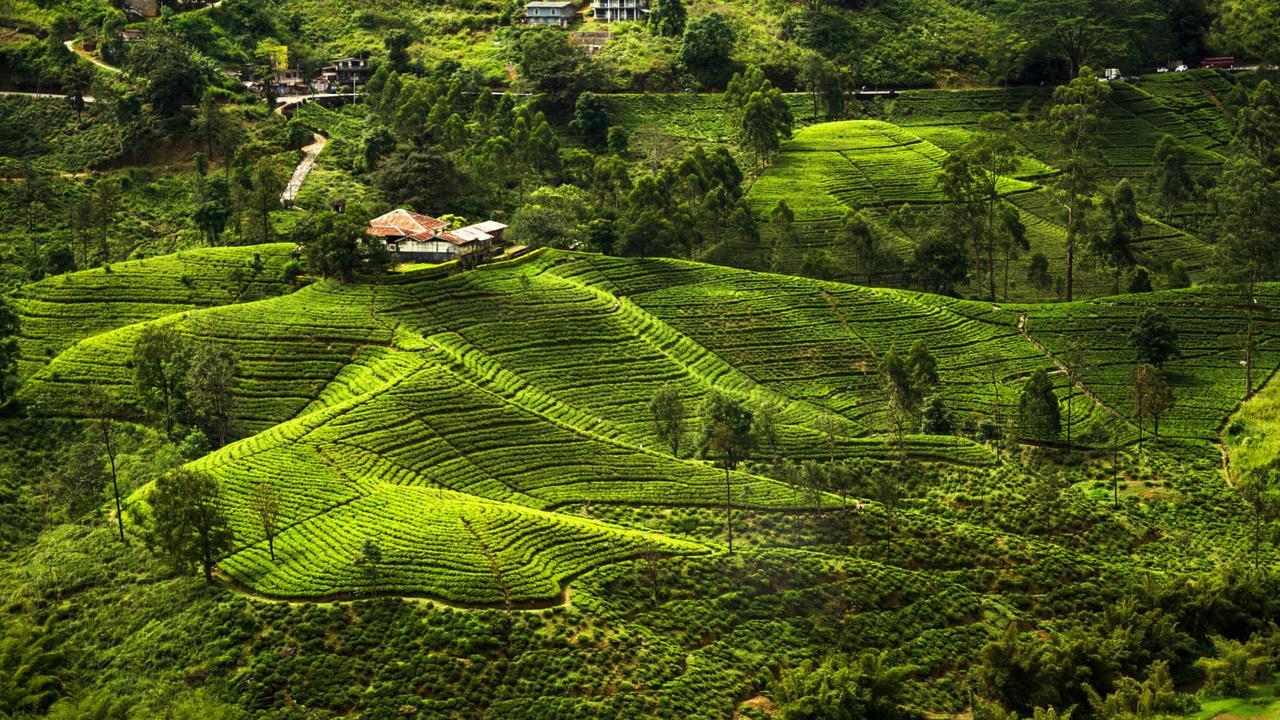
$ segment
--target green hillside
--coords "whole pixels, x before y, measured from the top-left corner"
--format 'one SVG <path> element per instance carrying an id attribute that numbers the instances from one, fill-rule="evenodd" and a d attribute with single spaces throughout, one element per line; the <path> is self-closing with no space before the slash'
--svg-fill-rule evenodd
<path id="1" fill-rule="evenodd" d="M 867 110 L 883 120 L 857 120 L 809 126 L 798 131 L 768 168 L 751 185 L 746 198 L 764 228 L 765 242 L 752 243 L 739 239 L 712 249 L 703 259 L 736 266 L 800 274 L 816 250 L 833 252 L 839 278 L 864 281 L 840 235 L 846 212 L 863 210 L 900 260 L 907 263 L 924 230 L 904 228 L 895 213 L 907 205 L 923 227 L 939 222 L 934 207 L 947 201 L 939 182 L 942 159 L 985 131 L 978 124 L 989 113 L 1006 112 L 1015 119 L 1018 148 L 1015 173 L 1001 182 L 1000 192 L 1026 228 L 1031 250 L 1021 253 L 1006 272 L 1000 262 L 1001 283 L 1009 276 L 1009 297 L 1022 300 L 1045 300 L 1053 291 L 1030 286 L 1025 277 L 1026 255 L 1043 252 L 1054 275 L 1065 267 L 1065 215 L 1049 187 L 1054 175 L 1046 133 L 1035 126 L 1050 96 L 1047 90 L 1018 88 L 1008 90 L 910 91 Z M 1222 102 L 1233 86 L 1216 73 L 1194 73 L 1147 77 L 1136 83 L 1112 83 L 1113 92 L 1103 108 L 1098 142 L 1108 184 L 1126 177 L 1140 189 L 1146 187 L 1156 143 L 1167 134 L 1186 150 L 1191 173 L 1213 173 L 1222 164 L 1232 131 Z M 1155 272 L 1165 272 L 1178 259 L 1194 277 L 1205 277 L 1214 251 L 1195 213 L 1168 215 L 1149 202 L 1142 206 L 1144 225 L 1133 246 L 1139 262 Z M 769 237 L 770 213 L 779 201 L 786 202 L 796 217 L 794 243 L 772 248 Z M 1078 268 L 1078 289 L 1092 296 L 1112 292 L 1113 279 L 1108 269 L 1085 266 Z M 899 270 L 885 270 L 874 278 L 878 284 L 900 285 Z"/>
<path id="2" fill-rule="evenodd" d="M 51 308 L 99 307 L 58 336 L 84 337 L 31 368 L 20 390 L 32 435 L 13 439 L 14 463 L 38 460 L 40 438 L 78 417 L 89 385 L 107 386 L 131 409 L 121 465 L 130 545 L 113 542 L 104 523 L 47 532 L 0 564 L 0 582 L 23 597 L 18 628 L 35 622 L 40 600 L 75 595 L 77 612 L 61 621 L 60 639 L 114 658 L 74 702 L 113 692 L 131 698 L 181 682 L 182 668 L 209 668 L 200 703 L 232 702 L 250 715 L 283 716 L 295 701 L 332 715 L 414 707 L 418 713 L 475 717 L 575 714 L 708 718 L 789 697 L 782 678 L 836 641 L 845 653 L 885 652 L 884 662 L 911 667 L 901 696 L 909 708 L 961 713 L 985 648 L 1010 622 L 1027 629 L 1101 622 L 1094 610 L 1119 602 L 1198 603 L 1183 574 L 1207 579 L 1203 592 L 1241 592 L 1216 564 L 1250 546 L 1245 508 L 1223 477 L 1217 441 L 1242 392 L 1239 340 L 1247 321 L 1236 289 L 1204 287 L 1059 304 L 984 303 L 663 259 L 631 259 L 547 249 L 459 274 L 449 266 L 340 284 L 324 280 L 273 298 L 231 297 L 223 280 L 245 256 L 288 257 L 276 245 L 210 252 L 191 285 L 172 278 L 193 254 L 160 257 L 30 284 L 14 294 L 25 327 L 49 327 Z M 128 357 L 143 328 L 170 323 L 185 336 L 223 346 L 238 355 L 232 444 L 194 458 L 173 458 L 139 406 Z M 183 463 L 216 479 L 236 541 L 217 563 L 222 592 L 199 591 L 196 578 L 152 577 L 147 517 L 157 471 Z M 765 443 L 729 477 L 736 551 L 726 553 L 724 471 L 685 447 L 677 458 L 657 436 L 647 406 L 657 386 L 676 386 L 692 409 L 714 389 L 778 413 L 777 447 Z M 953 414 L 952 433 L 906 435 L 902 461 L 877 367 L 890 350 L 903 354 L 922 339 L 938 360 L 938 390 Z M 1155 307 L 1177 326 L 1182 355 L 1165 364 L 1177 401 L 1139 453 L 1129 388 L 1136 361 L 1125 337 L 1141 309 Z M 1048 368 L 1082 462 L 1026 436 L 1015 417 L 1023 380 Z M 853 484 L 837 492 L 778 472 L 780 457 L 814 468 L 854 468 Z M 1261 313 L 1256 322 L 1258 381 L 1280 365 L 1280 324 Z M 281 503 L 272 559 L 253 505 L 262 482 L 279 489 Z M 1087 347 L 1088 366 L 1071 397 L 1059 366 L 1073 345 Z M 132 679 L 158 647 L 175 659 L 140 683 Z M 974 440 L 991 421 L 1019 443 Z M 610 694 L 577 694 L 567 684 L 619 683 Z M 134 612 L 99 628 L 127 594 Z M 353 682 L 387 686 L 378 693 L 351 695 Z M 399 670 L 375 658 L 419 657 Z M 1280 286 L 1266 285 L 1260 301 L 1274 304 Z M 1121 469 L 1108 465 L 1117 442 Z"/>
<path id="3" fill-rule="evenodd" d="M 890 458 L 894 451 L 893 430 L 876 369 L 884 354 L 923 339 L 938 357 L 941 394 L 968 432 L 982 419 L 1015 417 L 1021 380 L 1037 368 L 1050 368 L 1066 412 L 1067 386 L 1058 366 L 1072 344 L 1090 348 L 1090 365 L 1067 415 L 1081 446 L 1136 443 L 1128 390 L 1135 361 L 1123 337 L 1141 309 L 1156 306 L 1174 318 L 1185 354 L 1167 365 L 1178 403 L 1162 422 L 1163 445 L 1192 458 L 1209 448 L 1243 388 L 1235 340 L 1245 324 L 1235 295 L 1209 288 L 1059 305 L 994 306 L 893 290 L 878 290 L 667 260 L 632 260 L 547 251 L 528 258 L 457 275 L 428 270 L 366 285 L 316 284 L 284 297 L 169 314 L 149 322 L 173 324 L 184 334 L 224 345 L 240 356 L 234 431 L 243 438 L 193 464 L 220 479 L 234 520 L 238 547 L 220 566 L 228 576 L 264 595 L 299 597 L 379 592 L 421 594 L 462 602 L 547 602 L 567 578 L 657 543 L 666 552 L 707 552 L 705 548 L 547 513 L 559 508 L 610 503 L 714 507 L 724 496 L 723 476 L 707 464 L 673 456 L 655 434 L 646 405 L 658 385 L 673 384 L 693 407 L 713 388 L 780 410 L 777 454 L 795 458 Z M 125 325 L 138 316 L 102 314 L 101 323 L 26 381 L 19 396 L 32 412 L 52 417 L 76 416 L 86 382 L 108 387 L 127 400 L 134 392 L 127 358 L 144 323 Z M 923 460 L 973 467 L 971 483 L 997 461 L 990 449 L 960 434 L 908 437 L 907 452 Z M 755 508 L 814 507 L 836 499 L 800 495 L 757 470 L 735 473 L 731 491 L 735 504 Z M 263 477 L 284 491 L 278 563 L 271 563 L 247 502 Z M 349 561 L 368 537 L 383 540 L 386 572 L 372 579 L 358 573 Z M 1257 364 L 1269 369 L 1280 363 L 1280 324 L 1260 322 Z M 62 284 L 62 303 L 99 295 L 101 288 L 70 274 Z M 167 276 L 174 258 L 132 264 L 135 277 Z"/>

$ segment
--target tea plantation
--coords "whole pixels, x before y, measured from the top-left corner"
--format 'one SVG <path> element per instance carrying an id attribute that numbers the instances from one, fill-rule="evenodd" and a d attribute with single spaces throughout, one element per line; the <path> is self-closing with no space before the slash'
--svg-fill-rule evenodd
<path id="1" fill-rule="evenodd" d="M 1025 227 L 1030 248 L 1013 267 L 1010 296 L 1022 300 L 1048 299 L 1048 293 L 1025 282 L 1025 256 L 1043 252 L 1055 274 L 1065 267 L 1065 214 L 1049 187 L 1054 175 L 1048 135 L 1035 127 L 1049 100 L 1049 90 L 1036 88 L 960 90 L 909 90 L 889 100 L 879 99 L 864 106 L 865 119 L 811 125 L 799 129 L 768 168 L 751 185 L 747 198 L 764 229 L 765 243 L 731 241 L 711 249 L 704 258 L 715 263 L 800 274 L 812 250 L 832 251 L 840 278 L 866 280 L 855 267 L 841 234 L 843 218 L 852 210 L 864 210 L 893 253 L 906 262 L 924 230 L 904 227 L 894 214 L 906 205 L 927 226 L 939 221 L 930 210 L 946 200 L 939 181 L 941 159 L 985 132 L 979 122 L 990 113 L 1004 113 L 1013 119 L 1018 146 L 1014 172 L 999 184 L 1003 203 L 1014 210 Z M 1106 187 L 1124 177 L 1141 187 L 1147 182 L 1156 143 L 1168 135 L 1185 151 L 1190 173 L 1211 173 L 1222 164 L 1232 131 L 1223 103 L 1234 85 L 1217 72 L 1150 75 L 1135 81 L 1110 83 L 1111 93 L 1102 108 L 1099 141 Z M 1189 217 L 1160 215 L 1155 207 L 1142 207 L 1144 226 L 1133 242 L 1138 261 L 1153 272 L 1164 271 L 1178 259 L 1194 277 L 1203 277 L 1212 259 L 1212 247 Z M 795 214 L 794 239 L 770 250 L 770 214 L 780 200 Z M 1111 276 L 1102 268 L 1080 267 L 1077 271 L 1077 294 L 1099 295 L 1113 292 Z M 877 275 L 876 284 L 901 285 L 896 269 Z"/>
<path id="2" fill-rule="evenodd" d="M 140 261 L 114 271 L 133 289 L 184 302 L 168 304 L 83 303 L 103 293 L 101 270 L 68 275 L 23 289 L 18 308 L 37 328 L 46 327 L 51 304 L 97 311 L 95 322 L 78 326 L 87 336 L 32 372 L 20 395 L 31 411 L 51 418 L 76 416 L 87 383 L 114 388 L 126 400 L 134 391 L 128 357 L 138 333 L 149 323 L 172 324 L 185 335 L 219 343 L 237 353 L 235 432 L 244 438 L 193 463 L 217 478 L 225 493 L 238 544 L 220 566 L 227 576 L 261 594 L 283 597 L 343 596 L 372 592 L 429 596 L 461 603 L 550 603 L 570 577 L 650 548 L 673 554 L 713 552 L 709 546 L 567 517 L 556 509 L 603 505 L 716 507 L 726 496 L 722 472 L 683 453 L 678 459 L 655 434 L 647 403 L 659 385 L 676 386 L 694 408 L 712 388 L 779 411 L 777 449 L 759 449 L 799 459 L 892 458 L 896 453 L 886 397 L 877 378 L 880 359 L 922 338 L 937 356 L 940 392 L 962 428 L 992 416 L 1015 417 L 1022 379 L 1047 367 L 1064 402 L 1069 387 L 1059 366 L 1073 344 L 1089 348 L 1090 363 L 1066 415 L 1080 444 L 1100 448 L 1137 442 L 1128 388 L 1135 363 L 1124 336 L 1141 309 L 1158 306 L 1178 324 L 1184 354 L 1166 366 L 1178 400 L 1161 425 L 1165 450 L 1195 457 L 1211 444 L 1242 391 L 1238 344 L 1246 320 L 1233 293 L 1212 287 L 1061 305 L 997 306 L 893 290 L 871 289 L 671 260 L 633 260 L 549 250 L 468 273 L 413 272 L 370 284 L 318 283 L 283 297 L 199 309 L 194 301 L 228 299 L 181 282 L 163 285 L 183 256 Z M 991 449 L 960 434 L 907 436 L 906 451 L 920 460 L 971 469 L 971 484 L 998 461 Z M 758 509 L 814 508 L 838 499 L 798 493 L 757 468 L 735 471 L 730 493 L 735 506 Z M 265 479 L 282 492 L 277 560 L 272 563 L 248 503 L 255 485 Z M 1275 368 L 1280 324 L 1259 322 L 1258 367 Z M 351 562 L 366 539 L 377 539 L 385 553 L 377 572 L 361 573 Z"/>
<path id="3" fill-rule="evenodd" d="M 181 677 L 143 672 L 156 648 L 210 671 L 197 703 L 231 702 L 246 713 L 285 717 L 295 701 L 327 714 L 412 711 L 431 717 L 719 717 L 785 698 L 780 678 L 835 646 L 911 669 L 901 692 L 908 707 L 960 713 L 985 650 L 1004 626 L 1051 627 L 1146 592 L 1178 594 L 1184 573 L 1212 574 L 1222 556 L 1249 548 L 1245 509 L 1223 476 L 1218 437 L 1243 392 L 1241 339 L 1248 321 L 1237 289 L 1209 286 L 1062 304 L 976 302 L 667 259 L 631 259 L 547 249 L 459 274 L 448 266 L 298 289 L 273 281 L 290 245 L 189 251 L 23 285 L 12 297 L 23 321 L 21 402 L 43 433 L 79 422 L 90 385 L 112 389 L 138 424 L 123 441 L 128 546 L 110 540 L 111 527 L 72 526 L 43 535 L 0 565 L 4 585 L 49 602 L 77 593 L 77 610 L 60 621 L 65 641 L 113 653 L 97 687 L 132 693 L 167 687 Z M 201 591 L 198 579 L 151 580 L 146 517 L 155 488 L 146 475 L 157 440 L 133 383 L 132 348 L 145 328 L 158 323 L 235 353 L 233 443 L 170 460 L 215 478 L 235 542 L 217 561 L 221 592 Z M 656 433 L 648 402 L 663 384 L 678 389 L 691 413 L 713 389 L 776 414 L 776 435 L 729 475 L 694 451 L 692 426 L 678 457 Z M 1165 364 L 1177 401 L 1140 452 L 1129 389 L 1136 360 L 1126 337 L 1142 309 L 1157 308 L 1175 323 L 1182 353 Z M 953 431 L 898 437 L 877 367 L 891 351 L 905 356 L 919 339 L 933 352 Z M 1082 464 L 1054 465 L 1015 421 L 1023 381 L 1046 368 Z M 847 495 L 778 473 L 778 457 L 810 467 L 853 467 Z M 1280 364 L 1280 322 L 1262 313 L 1256 319 L 1258 383 Z M 1228 442 L 1249 446 L 1270 401 L 1271 387 L 1246 406 Z M 269 544 L 254 507 L 263 483 L 280 493 L 276 533 Z M 874 122 L 822 141 L 839 148 L 904 132 Z M 225 279 L 254 255 L 274 270 L 241 287 Z M 10 438 L 15 457 L 39 458 L 39 435 Z M 1088 349 L 1074 390 L 1062 369 L 1077 346 Z M 979 427 L 992 419 L 1021 445 L 982 437 Z M 734 553 L 726 553 L 725 495 L 733 508 Z M 126 592 L 134 612 L 106 622 Z M 1259 302 L 1279 302 L 1280 286 L 1265 285 Z"/>

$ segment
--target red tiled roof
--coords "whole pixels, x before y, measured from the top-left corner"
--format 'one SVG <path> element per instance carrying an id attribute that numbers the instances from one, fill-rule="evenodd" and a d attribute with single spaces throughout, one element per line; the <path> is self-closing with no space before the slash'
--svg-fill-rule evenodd
<path id="1" fill-rule="evenodd" d="M 401 209 L 396 209 L 370 221 L 370 233 L 383 237 L 410 237 L 416 239 L 424 240 L 433 238 L 440 234 L 447 226 L 445 222 L 428 216 Z"/>

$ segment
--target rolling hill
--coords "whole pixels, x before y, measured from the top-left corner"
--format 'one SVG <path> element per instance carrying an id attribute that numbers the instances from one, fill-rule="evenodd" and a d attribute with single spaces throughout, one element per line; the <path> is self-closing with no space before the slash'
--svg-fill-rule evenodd
<path id="1" fill-rule="evenodd" d="M 923 339 L 939 359 L 940 394 L 956 415 L 960 435 L 907 437 L 908 454 L 953 470 L 971 492 L 987 483 L 997 458 L 989 448 L 964 436 L 982 420 L 1012 421 L 1023 377 L 1048 367 L 1065 402 L 1068 387 L 1058 366 L 1073 344 L 1088 348 L 1089 366 L 1069 408 L 1077 443 L 1100 448 L 1137 442 L 1128 389 L 1135 364 L 1124 337 L 1140 310 L 1156 306 L 1174 318 L 1185 353 L 1167 366 L 1178 401 L 1162 422 L 1162 447 L 1190 460 L 1207 455 L 1243 386 L 1236 343 L 1246 320 L 1232 291 L 1214 288 L 1106 298 L 1073 304 L 1000 306 L 885 289 L 872 289 L 672 260 L 635 260 L 549 250 L 457 275 L 445 267 L 351 285 L 321 282 L 281 297 L 202 308 L 180 303 L 145 306 L 152 317 L 110 304 L 81 332 L 86 336 L 31 373 L 20 393 L 29 411 L 49 418 L 75 417 L 87 382 L 112 388 L 125 402 L 136 402 L 127 360 L 134 339 L 147 323 L 172 323 L 184 334 L 230 347 L 238 356 L 236 441 L 192 464 L 219 478 L 234 520 L 238 548 L 220 564 L 226 576 L 259 593 L 279 597 L 329 597 L 371 592 L 430 596 L 460 603 L 547 603 L 560 595 L 563 583 L 594 567 L 652 550 L 676 554 L 709 552 L 709 546 L 562 513 L 580 506 L 716 507 L 724 501 L 724 475 L 701 460 L 672 456 L 655 435 L 646 405 L 662 384 L 678 386 L 691 409 L 713 388 L 779 411 L 779 446 L 760 452 L 795 458 L 891 458 L 897 453 L 876 368 L 884 354 Z M 802 495 L 757 467 L 735 471 L 730 490 L 734 506 L 762 511 L 810 508 L 837 502 L 834 497 Z M 282 491 L 280 557 L 272 564 L 247 504 L 254 485 L 265 480 Z M 104 292 L 101 270 L 62 279 L 60 302 L 73 307 Z M 1268 316 L 1261 320 L 1258 365 L 1270 369 L 1280 363 L 1280 325 Z M 119 279 L 129 287 L 149 287 L 139 277 L 172 275 L 173 257 L 134 263 Z M 380 573 L 359 573 L 351 561 L 369 537 L 386 547 Z M 31 302 L 38 285 L 17 294 L 32 327 L 43 328 L 49 312 Z"/>

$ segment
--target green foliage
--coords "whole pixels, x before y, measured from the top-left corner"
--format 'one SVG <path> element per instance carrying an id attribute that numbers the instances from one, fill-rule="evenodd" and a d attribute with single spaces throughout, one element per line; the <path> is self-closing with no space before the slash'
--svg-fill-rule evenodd
<path id="1" fill-rule="evenodd" d="M 685 27 L 679 53 L 679 60 L 685 71 L 691 74 L 703 88 L 724 88 L 734 70 L 730 55 L 737 38 L 736 32 L 721 13 L 711 12 L 696 17 Z"/>
<path id="2" fill-rule="evenodd" d="M 310 272 L 321 277 L 338 279 L 343 282 L 349 282 L 359 270 L 378 272 L 385 270 L 387 263 L 385 244 L 379 239 L 368 234 L 365 219 L 353 213 L 342 213 L 326 210 L 309 216 L 294 227 L 292 240 L 302 249 L 304 259 Z"/>
<path id="3" fill-rule="evenodd" d="M 195 565 L 200 567 L 208 584 L 213 582 L 213 570 L 219 558 L 233 547 L 235 534 L 223 510 L 219 484 L 213 476 L 197 470 L 178 469 L 160 478 L 149 498 L 160 547 L 179 569 Z"/>
<path id="4" fill-rule="evenodd" d="M 672 453 L 675 457 L 680 457 L 680 447 L 685 431 L 685 407 L 678 388 L 671 385 L 664 385 L 654 393 L 650 406 L 655 426 L 655 433 L 660 440 L 670 445 Z"/>
<path id="5" fill-rule="evenodd" d="M 648 16 L 648 24 L 655 34 L 665 37 L 681 37 L 685 32 L 687 12 L 681 0 L 657 0 L 652 7 Z"/>
<path id="6" fill-rule="evenodd" d="M 1149 363 L 1158 367 L 1180 354 L 1179 343 L 1179 335 L 1177 329 L 1166 315 L 1157 310 L 1147 309 L 1139 315 L 1128 337 L 1130 345 L 1134 348 L 1136 360 L 1140 363 Z"/>
<path id="7" fill-rule="evenodd" d="M 1029 437 L 1044 440 L 1056 440 L 1061 429 L 1061 420 L 1059 404 L 1046 370 L 1041 367 L 1033 372 L 1024 384 L 1019 398 L 1018 411 L 1019 426 Z"/>

